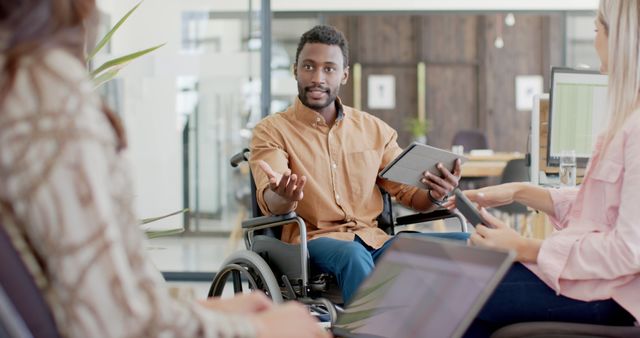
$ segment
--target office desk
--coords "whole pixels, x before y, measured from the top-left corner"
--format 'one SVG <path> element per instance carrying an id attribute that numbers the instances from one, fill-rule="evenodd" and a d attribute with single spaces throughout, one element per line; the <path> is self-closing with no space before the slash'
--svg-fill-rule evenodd
<path id="1" fill-rule="evenodd" d="M 462 177 L 470 178 L 477 177 L 501 177 L 504 168 L 509 160 L 516 159 L 520 159 L 524 158 L 524 154 L 507 152 L 500 152 L 489 155 L 476 155 L 464 154 L 469 159 L 468 162 L 464 163 L 462 167 Z"/>

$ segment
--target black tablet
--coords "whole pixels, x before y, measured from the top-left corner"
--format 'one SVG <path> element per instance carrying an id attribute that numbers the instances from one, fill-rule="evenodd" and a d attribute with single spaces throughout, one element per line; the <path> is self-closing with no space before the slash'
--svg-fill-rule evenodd
<path id="1" fill-rule="evenodd" d="M 479 211 L 475 206 L 464 194 L 461 189 L 455 188 L 454 192 L 456 199 L 455 201 L 456 207 L 463 215 L 471 225 L 475 227 L 478 224 L 482 224 L 488 227 L 492 227 L 482 216 Z"/>
<path id="2" fill-rule="evenodd" d="M 397 182 L 422 188 L 426 187 L 421 181 L 423 174 L 426 170 L 437 176 L 441 176 L 441 171 L 435 166 L 441 162 L 449 171 L 453 171 L 456 159 L 461 159 L 461 164 L 467 161 L 465 157 L 445 150 L 414 142 L 410 145 L 398 156 L 392 161 L 379 173 L 379 177 L 396 182 Z"/>

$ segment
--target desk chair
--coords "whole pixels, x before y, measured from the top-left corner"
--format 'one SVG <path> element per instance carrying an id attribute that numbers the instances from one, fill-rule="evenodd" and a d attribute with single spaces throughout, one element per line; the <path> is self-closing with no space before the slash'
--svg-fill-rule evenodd
<path id="1" fill-rule="evenodd" d="M 17 320 L 14 324 L 7 329 L 16 331 L 17 337 L 51 337 L 56 338 L 60 336 L 51 311 L 33 277 L 10 238 L 4 224 L 0 224 L 0 286 L 7 297 L 3 301 L 3 307 L 8 311 L 2 313 L 3 320 L 12 317 Z M 9 337 L 15 337 L 12 333 Z M 20 321 L 25 325 L 20 325 Z"/>
<path id="2" fill-rule="evenodd" d="M 500 184 L 514 182 L 529 182 L 529 168 L 527 167 L 525 159 L 514 159 L 507 162 L 500 179 Z M 515 221 L 514 224 L 514 228 L 519 231 L 519 215 L 525 215 L 525 226 L 526 224 L 526 216 L 528 213 L 527 207 L 519 203 L 513 203 L 506 205 L 493 208 L 514 217 Z"/>
<path id="3" fill-rule="evenodd" d="M 243 292 L 243 280 L 253 290 L 262 290 L 276 303 L 294 299 L 309 304 L 325 307 L 331 319 L 335 320 L 336 316 L 333 304 L 343 302 L 333 276 L 315 272 L 309 261 L 306 234 L 305 221 L 294 212 L 285 215 L 263 216 L 259 208 L 255 197 L 256 187 L 251 173 L 249 173 L 252 199 L 252 218 L 242 222 L 243 235 L 246 249 L 235 252 L 225 260 L 212 282 L 208 297 L 221 296 L 230 276 L 235 294 Z M 444 210 L 437 210 L 430 213 L 417 214 L 394 218 L 390 196 L 383 192 L 384 208 L 378 219 L 378 226 L 390 235 L 396 233 L 393 227 L 448 218 L 458 218 L 462 231 L 467 232 L 467 224 L 460 215 Z M 291 244 L 280 241 L 281 225 L 296 223 L 300 230 L 301 244 Z M 250 153 L 248 148 L 231 158 L 231 166 L 235 167 L 248 160 Z"/>
<path id="4" fill-rule="evenodd" d="M 33 337 L 22 319 L 18 314 L 15 308 L 2 287 L 0 285 L 0 338 L 31 338 Z"/>
<path id="5" fill-rule="evenodd" d="M 459 130 L 454 136 L 452 141 L 452 145 L 460 145 L 464 146 L 464 151 L 468 152 L 475 149 L 488 149 L 488 144 L 486 136 L 483 131 L 477 130 Z"/>

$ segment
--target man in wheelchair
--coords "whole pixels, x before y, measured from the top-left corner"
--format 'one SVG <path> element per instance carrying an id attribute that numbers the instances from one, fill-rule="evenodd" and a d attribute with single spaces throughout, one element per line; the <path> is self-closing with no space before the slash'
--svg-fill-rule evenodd
<path id="1" fill-rule="evenodd" d="M 397 145 L 397 132 L 383 121 L 369 114 L 344 105 L 338 97 L 340 86 L 346 84 L 349 75 L 347 42 L 342 33 L 332 27 L 320 25 L 303 34 L 297 49 L 294 72 L 298 85 L 298 96 L 294 104 L 285 111 L 266 118 L 255 127 L 251 147 L 250 163 L 256 186 L 256 198 L 263 215 L 279 215 L 294 211 L 306 222 L 309 258 L 313 266 L 321 271 L 335 275 L 345 303 L 349 300 L 358 286 L 373 269 L 375 262 L 395 238 L 378 228 L 376 219 L 383 209 L 383 201 L 379 186 L 403 205 L 418 211 L 432 210 L 448 197 L 457 185 L 460 177 L 460 164 L 459 159 L 451 173 L 440 164 L 442 178 L 425 171 L 422 180 L 427 190 L 379 179 L 378 173 L 403 150 Z M 294 225 L 285 225 L 280 239 L 289 243 L 299 243 L 301 230 Z M 431 234 L 450 239 L 467 240 L 467 233 Z"/>

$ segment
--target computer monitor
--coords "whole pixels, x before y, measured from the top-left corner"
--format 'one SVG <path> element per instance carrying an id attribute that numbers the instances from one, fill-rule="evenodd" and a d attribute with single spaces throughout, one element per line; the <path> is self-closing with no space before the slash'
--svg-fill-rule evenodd
<path id="1" fill-rule="evenodd" d="M 591 155 L 596 137 L 601 132 L 608 122 L 606 118 L 608 77 L 595 71 L 553 67 L 552 74 L 550 97 L 547 156 L 547 166 L 559 166 L 559 160 L 561 152 L 567 150 L 575 150 L 578 167 L 585 167 Z"/>

